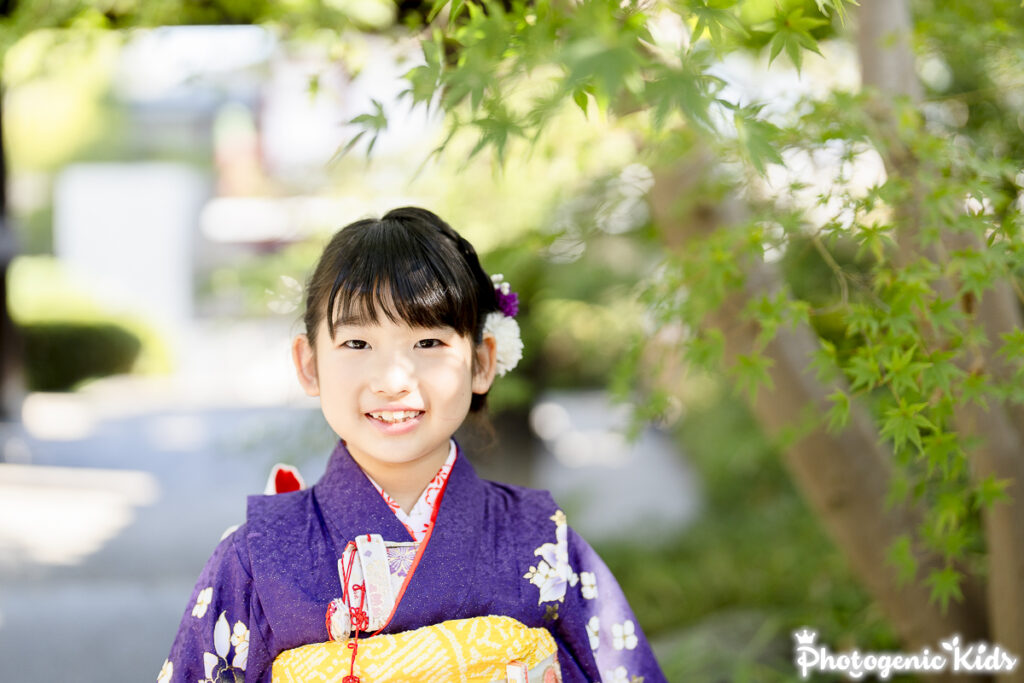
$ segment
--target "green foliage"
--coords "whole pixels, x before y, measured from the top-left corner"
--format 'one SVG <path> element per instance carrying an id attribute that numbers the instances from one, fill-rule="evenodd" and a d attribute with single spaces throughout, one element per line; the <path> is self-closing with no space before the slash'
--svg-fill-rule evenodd
<path id="1" fill-rule="evenodd" d="M 683 19 L 695 22 L 688 44 L 680 47 L 661 45 L 652 33 L 647 3 L 594 0 L 577 4 L 511 2 L 506 5 L 438 0 L 430 14 L 430 34 L 422 41 L 423 63 L 409 70 L 407 95 L 413 103 L 427 105 L 439 94 L 438 104 L 449 116 L 451 133 L 466 130 L 478 141 L 471 155 L 490 148 L 501 164 L 513 140 L 536 142 L 564 102 L 573 102 L 587 116 L 593 101 L 599 114 L 650 111 L 653 129 L 661 129 L 677 117 L 709 129 L 715 126 L 712 106 L 731 105 L 717 97 L 722 81 L 707 72 L 712 56 L 750 29 L 742 23 L 738 3 L 731 0 L 692 0 L 677 9 Z M 843 12 L 844 0 L 822 0 L 809 7 L 789 8 L 768 30 L 792 59 L 804 49 L 818 50 L 812 30 L 825 24 L 827 12 Z M 734 107 L 739 154 L 747 156 L 763 172 L 765 163 L 781 161 L 770 141 L 775 127 L 759 116 L 759 107 Z M 518 99 L 514 95 L 531 76 L 545 83 L 543 87 Z"/>
<path id="2" fill-rule="evenodd" d="M 745 34 L 746 30 L 734 12 L 735 2 L 723 2 L 710 5 L 704 2 L 691 4 L 691 9 L 696 20 L 692 35 L 692 40 L 700 40 L 706 29 L 713 44 L 720 45 L 724 43 L 724 33 L 729 32 L 739 34 Z"/>
<path id="3" fill-rule="evenodd" d="M 896 649 L 896 639 L 866 594 L 853 581 L 850 570 L 794 488 L 775 449 L 767 441 L 744 405 L 723 392 L 692 412 L 680 425 L 677 435 L 682 450 L 697 469 L 704 484 L 705 513 L 678 538 L 667 539 L 658 551 L 638 563 L 636 547 L 608 543 L 597 548 L 615 575 L 656 649 L 668 680 L 743 680 L 744 672 L 757 672 L 750 680 L 767 681 L 793 680 L 791 631 L 810 622 L 818 626 L 826 640 L 834 643 L 833 634 L 842 634 L 863 649 Z"/>
<path id="4" fill-rule="evenodd" d="M 944 612 L 947 608 L 949 601 L 954 598 L 958 601 L 964 600 L 960 585 L 963 575 L 953 567 L 948 566 L 941 569 L 934 570 L 930 573 L 925 582 L 931 589 L 932 599 L 936 600 Z"/>
<path id="5" fill-rule="evenodd" d="M 896 540 L 888 549 L 887 558 L 888 562 L 897 568 L 899 580 L 903 583 L 907 583 L 914 579 L 917 573 L 918 565 L 916 558 L 911 548 L 912 542 L 908 535 L 903 535 Z"/>
<path id="6" fill-rule="evenodd" d="M 802 65 L 803 50 L 809 50 L 818 54 L 817 42 L 810 31 L 828 23 L 821 19 L 810 17 L 804 17 L 802 7 L 787 13 L 780 12 L 775 18 L 771 28 L 772 38 L 770 42 L 770 59 L 773 61 L 783 49 L 799 71 Z"/>
<path id="7" fill-rule="evenodd" d="M 101 306 L 92 295 L 88 281 L 77 278 L 52 257 L 22 255 L 13 260 L 8 271 L 8 304 L 10 314 L 16 325 L 25 328 L 40 326 L 45 329 L 49 326 L 60 328 L 81 329 L 94 340 L 91 330 L 122 329 L 141 342 L 141 347 L 132 371 L 164 373 L 170 369 L 173 359 L 165 339 L 150 325 L 138 318 L 116 313 Z M 76 362 L 73 358 L 59 360 L 74 366 Z M 69 376 L 75 372 L 60 372 L 61 376 Z"/>
<path id="8" fill-rule="evenodd" d="M 366 148 L 366 155 L 370 156 L 380 134 L 387 128 L 387 119 L 382 104 L 377 100 L 373 98 L 372 103 L 374 109 L 373 113 L 360 114 L 350 120 L 348 124 L 363 127 L 360 131 L 350 139 L 340 152 L 341 156 L 352 150 L 363 137 L 369 133 L 369 141 Z"/>
<path id="9" fill-rule="evenodd" d="M 814 419 L 831 430 L 847 429 L 854 404 L 875 418 L 879 440 L 893 453 L 894 481 L 890 502 L 910 501 L 926 510 L 919 533 L 894 548 L 890 558 L 907 577 L 918 573 L 909 560 L 911 543 L 946 558 L 946 565 L 922 577 L 940 607 L 960 598 L 964 567 L 976 567 L 984 552 L 978 509 L 1000 503 L 1004 483 L 970 484 L 966 457 L 978 444 L 956 431 L 953 406 L 1024 400 L 1021 335 L 1005 335 L 1000 353 L 1009 371 L 978 366 L 986 335 L 976 321 L 976 303 L 999 282 L 1010 282 L 1021 295 L 1024 266 L 1019 195 L 1021 138 L 1010 98 L 990 104 L 971 89 L 981 72 L 993 87 L 1021 87 L 1005 74 L 1021 72 L 1020 25 L 997 19 L 997 12 L 1022 16 L 1004 0 L 985 12 L 992 20 L 976 29 L 968 2 L 929 4 L 930 17 L 919 24 L 918 44 L 953 73 L 940 99 L 920 107 L 898 98 L 887 103 L 895 126 L 880 125 L 874 95 L 837 92 L 800 103 L 788 117 L 767 114 L 766 103 L 729 101 L 709 69 L 715 58 L 741 45 L 765 49 L 769 62 L 783 54 L 800 71 L 806 51 L 821 54 L 817 42 L 832 31 L 832 18 L 845 22 L 845 2 L 744 3 L 697 0 L 658 6 L 692 29 L 676 44 L 652 30 L 655 5 L 598 0 L 582 3 L 465 4 L 465 11 L 437 14 L 424 47 L 425 64 L 410 71 L 410 96 L 424 103 L 439 95 L 454 134 L 464 131 L 501 163 L 517 139 L 535 145 L 561 105 L 577 108 L 587 117 L 614 117 L 633 130 L 652 163 L 671 162 L 700 144 L 721 162 L 717 177 L 678 194 L 673 206 L 680 217 L 697 216 L 702 206 L 743 190 L 751 214 L 734 225 L 721 226 L 666 256 L 638 296 L 652 314 L 655 329 L 682 327 L 680 351 L 688 366 L 719 373 L 723 349 L 722 307 L 745 283 L 745 265 L 778 253 L 786 287 L 753 299 L 740 316 L 759 330 L 755 349 L 738 356 L 728 371 L 731 384 L 751 396 L 771 389 L 771 359 L 763 352 L 786 324 L 810 323 L 822 342 L 811 369 L 830 386 L 828 408 Z M 766 192 L 761 178 L 800 157 L 835 159 L 833 179 L 799 178 Z M 864 188 L 851 183 L 854 170 L 872 157 L 914 163 L 912 176 L 890 173 Z M 668 399 L 655 387 L 643 412 L 654 414 Z M 640 369 L 638 346 L 624 355 L 623 368 Z M 621 368 L 614 381 L 622 393 L 629 373 Z M 953 249 L 942 241 L 952 234 L 959 241 Z"/>
<path id="10" fill-rule="evenodd" d="M 307 37 L 325 27 L 340 30 L 349 26 L 365 30 L 379 30 L 390 27 L 395 19 L 395 10 L 386 0 L 371 0 L 322 2 L 318 0 L 289 0 L 285 2 L 272 2 L 267 0 L 122 0 L 115 2 L 108 0 L 19 0 L 6 15 L 0 15 L 0 55 L 31 31 L 52 28 L 70 28 L 82 32 L 142 27 L 196 25 L 268 24 L 276 27 L 286 36 Z"/>
<path id="11" fill-rule="evenodd" d="M 23 344 L 27 388 L 31 391 L 68 391 L 83 380 L 131 371 L 141 349 L 140 340 L 129 331 L 119 326 L 110 324 L 41 323 L 22 326 L 19 330 Z"/>

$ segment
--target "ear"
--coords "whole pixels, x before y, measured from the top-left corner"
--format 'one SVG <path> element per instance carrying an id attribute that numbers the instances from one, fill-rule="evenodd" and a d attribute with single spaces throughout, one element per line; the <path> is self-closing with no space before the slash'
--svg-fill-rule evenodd
<path id="1" fill-rule="evenodd" d="M 490 388 L 496 375 L 496 340 L 493 334 L 485 334 L 480 344 L 475 345 L 475 352 L 477 356 L 477 371 L 472 378 L 472 392 L 476 394 L 485 394 Z"/>
<path id="2" fill-rule="evenodd" d="M 308 396 L 320 396 L 315 352 L 306 334 L 298 334 L 292 342 L 292 358 L 296 371 L 298 381 Z"/>

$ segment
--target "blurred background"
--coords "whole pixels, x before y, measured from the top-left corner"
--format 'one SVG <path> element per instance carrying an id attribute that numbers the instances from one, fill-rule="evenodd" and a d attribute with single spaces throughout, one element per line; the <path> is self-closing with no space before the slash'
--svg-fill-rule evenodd
<path id="1" fill-rule="evenodd" d="M 725 369 L 691 367 L 676 351 L 687 328 L 657 323 L 643 284 L 662 267 L 667 246 L 648 201 L 657 174 L 637 126 L 586 104 L 601 99 L 593 90 L 547 114 L 545 136 L 528 148 L 478 147 L 472 137 L 452 136 L 443 106 L 412 106 L 403 75 L 422 65 L 427 3 L 293 1 L 285 7 L 223 0 L 200 3 L 2 3 L 2 249 L 6 303 L 3 337 L 3 421 L 0 425 L 0 681 L 138 681 L 157 677 L 196 577 L 225 528 L 244 520 L 245 495 L 260 493 L 274 462 L 292 463 L 313 483 L 336 439 L 293 377 L 288 344 L 301 329 L 302 287 L 327 238 L 351 221 L 412 203 L 435 210 L 475 245 L 489 273 L 503 273 L 519 296 L 525 358 L 490 394 L 490 418 L 497 435 L 470 423 L 457 435 L 483 476 L 552 490 L 574 526 L 597 547 L 619 579 L 672 681 L 793 680 L 790 630 L 806 623 L 842 639 L 833 646 L 898 647 L 897 635 L 799 494 L 784 466 L 779 441 L 769 439 Z M 705 72 L 722 84 L 720 95 L 791 118 L 816 97 L 859 88 L 862 73 L 854 35 L 816 2 L 719 2 L 741 27 L 760 27 L 781 8 L 815 17 L 816 53 L 776 60 L 771 28 L 706 57 Z M 850 193 L 881 183 L 887 174 L 879 153 L 776 157 L 758 186 L 766 194 L 786 192 L 790 211 L 822 208 L 813 184 L 839 176 Z M 916 69 L 929 92 L 945 98 L 931 114 L 936 126 L 959 127 L 964 137 L 988 135 L 954 95 L 977 55 L 952 43 L 920 48 Z M 765 250 L 803 297 L 840 299 L 827 259 L 811 249 L 772 254 L 768 235 Z M 667 42 L 701 38 L 697 17 L 647 2 L 648 31 Z M 934 37 L 955 20 L 927 2 L 917 4 L 917 29 Z M 1020 78 L 1014 80 L 1016 110 L 987 113 L 1013 127 L 1024 103 Z M 814 321 L 823 336 L 842 325 L 825 312 Z M 684 148 L 666 140 L 668 155 L 698 154 L 691 137 Z"/>

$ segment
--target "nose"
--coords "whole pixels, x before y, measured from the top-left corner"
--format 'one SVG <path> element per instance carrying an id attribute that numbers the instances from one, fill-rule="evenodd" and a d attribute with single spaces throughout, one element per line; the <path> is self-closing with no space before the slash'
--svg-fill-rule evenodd
<path id="1" fill-rule="evenodd" d="M 388 396 L 402 396 L 412 390 L 414 383 L 413 360 L 398 352 L 383 355 L 379 358 L 372 369 L 370 388 L 376 394 Z"/>

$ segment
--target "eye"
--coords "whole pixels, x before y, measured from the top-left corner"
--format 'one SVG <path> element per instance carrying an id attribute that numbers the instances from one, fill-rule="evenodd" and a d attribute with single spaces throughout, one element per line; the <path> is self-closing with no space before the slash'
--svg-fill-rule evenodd
<path id="1" fill-rule="evenodd" d="M 423 339 L 418 342 L 420 348 L 435 348 L 443 345 L 443 342 L 437 339 L 432 338 L 430 339 Z"/>
<path id="2" fill-rule="evenodd" d="M 347 340 L 341 344 L 342 347 L 351 349 L 355 350 L 364 349 L 366 346 L 366 342 L 361 340 Z"/>

